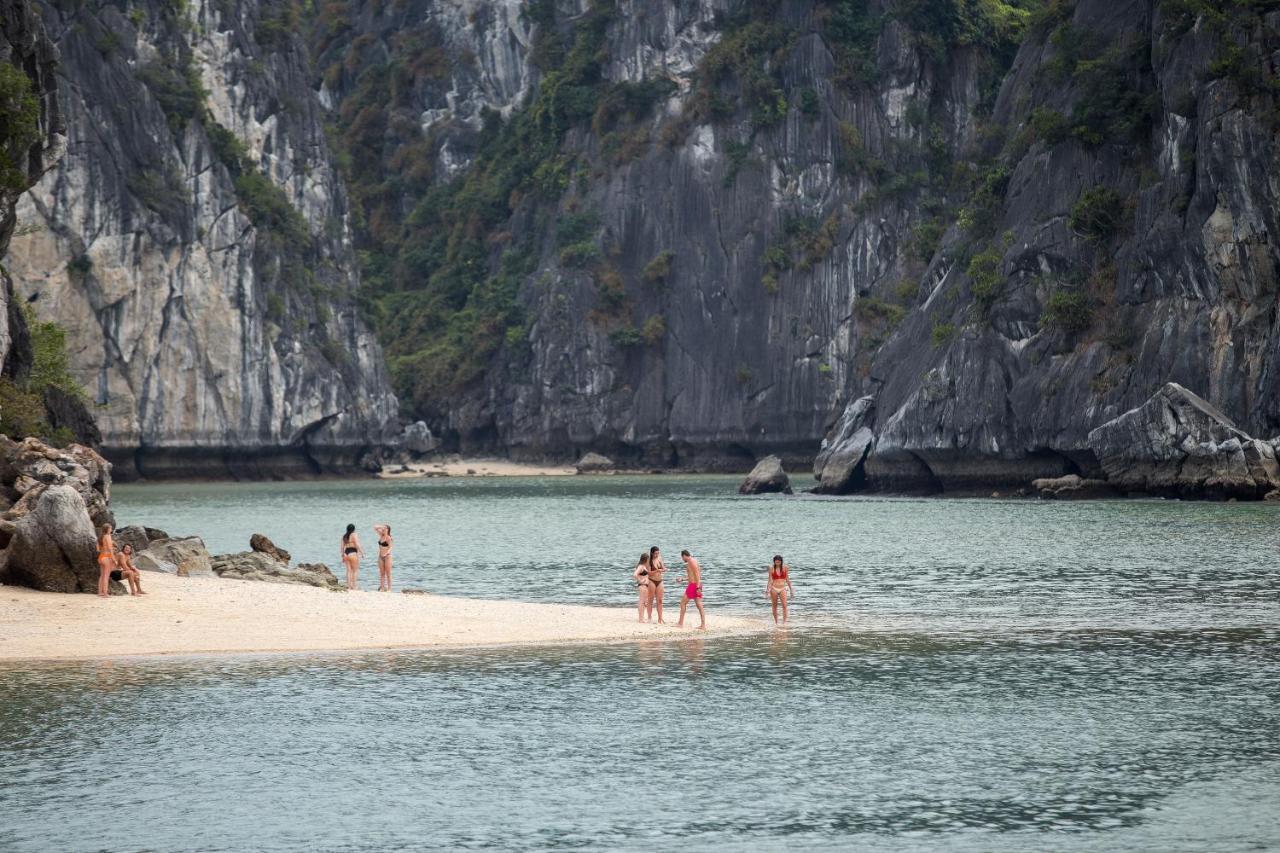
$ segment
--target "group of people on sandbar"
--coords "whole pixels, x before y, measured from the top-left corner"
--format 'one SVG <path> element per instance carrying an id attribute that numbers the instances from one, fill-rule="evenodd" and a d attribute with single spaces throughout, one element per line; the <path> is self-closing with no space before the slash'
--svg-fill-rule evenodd
<path id="1" fill-rule="evenodd" d="M 339 558 L 346 571 L 347 585 L 348 590 L 358 590 L 358 577 L 361 560 L 365 554 L 354 524 L 348 524 L 342 537 Z M 391 592 L 392 552 L 394 541 L 389 523 L 377 523 L 373 527 L 378 545 L 379 592 Z"/>
<path id="2" fill-rule="evenodd" d="M 127 581 L 129 594 L 134 596 L 146 594 L 141 586 L 141 574 L 132 561 L 133 547 L 129 543 L 117 549 L 113 537 L 114 529 L 111 524 L 105 523 L 100 526 L 97 542 L 97 560 L 100 571 L 97 594 L 101 597 L 110 597 L 110 581 Z"/>
<path id="3" fill-rule="evenodd" d="M 638 594 L 637 607 L 639 622 L 652 622 L 656 611 L 657 623 L 666 624 L 663 617 L 664 577 L 667 569 L 658 546 L 653 546 L 646 552 L 642 552 L 633 572 Z M 790 575 L 791 570 L 781 555 L 774 555 L 767 577 L 765 595 L 772 605 L 774 624 L 785 624 L 789 616 L 788 600 L 795 595 Z M 687 549 L 680 552 L 687 573 L 677 580 L 685 586 L 681 599 L 677 627 L 683 627 L 687 606 L 691 602 L 696 606 L 700 619 L 699 629 L 706 629 L 706 622 L 703 598 L 702 569 L 697 559 Z"/>

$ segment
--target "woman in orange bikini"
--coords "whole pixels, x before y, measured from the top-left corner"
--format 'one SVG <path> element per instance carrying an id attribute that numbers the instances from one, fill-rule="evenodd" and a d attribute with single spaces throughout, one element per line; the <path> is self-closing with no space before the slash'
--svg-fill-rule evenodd
<path id="1" fill-rule="evenodd" d="M 650 556 L 648 552 L 642 552 L 639 562 L 633 572 L 633 577 L 636 581 L 638 594 L 637 606 L 638 610 L 638 622 L 645 622 L 645 610 L 651 607 L 651 600 L 652 587 L 649 579 L 650 569 Z"/>
<path id="2" fill-rule="evenodd" d="M 111 578 L 111 574 L 117 567 L 114 542 L 112 534 L 113 528 L 111 524 L 105 522 L 99 529 L 97 561 L 100 569 L 98 592 L 99 597 L 109 597 L 109 585 Z"/>
<path id="3" fill-rule="evenodd" d="M 378 555 L 379 577 L 379 591 L 391 591 L 392 548 L 393 542 L 390 524 L 376 524 L 374 528 L 379 548 Z"/>
<path id="4" fill-rule="evenodd" d="M 789 576 L 789 566 L 785 565 L 782 555 L 775 555 L 768 576 L 766 591 L 766 597 L 771 601 L 773 617 L 776 625 L 778 624 L 778 610 L 780 602 L 782 609 L 782 624 L 786 624 L 788 617 L 788 597 L 794 597 L 794 591 Z"/>
<path id="5" fill-rule="evenodd" d="M 346 569 L 348 591 L 353 591 L 358 588 L 357 583 L 359 568 L 359 563 L 364 554 L 363 550 L 356 533 L 354 524 L 348 524 L 342 538 L 340 558 Z"/>
<path id="6" fill-rule="evenodd" d="M 127 581 L 130 591 L 130 595 L 134 596 L 146 594 L 141 587 L 139 570 L 133 564 L 131 558 L 134 550 L 131 545 L 125 543 L 116 559 L 118 570 L 112 573 L 112 579 L 122 579 Z M 116 578 L 117 573 L 121 578 Z"/>

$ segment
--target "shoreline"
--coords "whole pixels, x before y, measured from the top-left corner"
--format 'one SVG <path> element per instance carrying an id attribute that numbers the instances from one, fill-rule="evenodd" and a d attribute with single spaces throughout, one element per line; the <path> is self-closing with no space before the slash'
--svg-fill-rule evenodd
<path id="1" fill-rule="evenodd" d="M 635 622 L 635 607 L 606 607 L 370 592 L 335 592 L 311 587 L 205 577 L 187 578 L 148 572 L 141 578 L 148 595 L 137 597 L 49 593 L 0 585 L 0 662 L 52 662 L 149 657 L 209 656 L 371 651 L 447 650 L 685 639 L 742 635 L 767 628 L 764 620 L 711 613 L 708 631 Z"/>

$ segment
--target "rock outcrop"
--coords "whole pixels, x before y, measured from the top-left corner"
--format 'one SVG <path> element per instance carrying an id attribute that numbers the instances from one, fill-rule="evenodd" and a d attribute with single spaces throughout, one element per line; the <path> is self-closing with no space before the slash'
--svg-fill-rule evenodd
<path id="1" fill-rule="evenodd" d="M 152 540 L 145 550 L 135 555 L 134 563 L 140 570 L 166 572 L 184 577 L 209 576 L 213 574 L 212 559 L 202 539 L 196 536 Z"/>
<path id="2" fill-rule="evenodd" d="M 1087 439 L 1104 472 L 1108 483 L 1118 490 L 1161 495 L 1258 499 L 1280 486 L 1280 471 L 1272 443 L 1250 437 L 1210 403 L 1175 383 L 1168 383 L 1146 403 L 1092 430 Z"/>
<path id="3" fill-rule="evenodd" d="M 16 442 L 0 434 L 0 506 L 4 506 L 3 517 L 14 521 L 28 514 L 39 500 L 44 490 L 55 485 L 70 485 L 80 496 L 93 526 L 115 522 L 110 507 L 111 465 L 92 449 L 74 443 L 62 449 L 51 447 L 32 437 Z"/>
<path id="4" fill-rule="evenodd" d="M 1075 500 L 1117 497 L 1121 493 L 1104 479 L 1086 479 L 1074 474 L 1056 478 L 1041 478 L 1032 481 L 1032 489 L 1040 497 L 1046 499 Z"/>
<path id="5" fill-rule="evenodd" d="M 42 591 L 68 593 L 96 593 L 99 579 L 95 530 L 81 496 L 73 487 L 64 484 L 50 486 L 42 490 L 28 513 L 16 522 L 9 545 L 0 557 L 0 583 L 28 587 Z M 124 591 L 120 584 L 114 584 L 112 591 L 118 594 Z"/>
<path id="6" fill-rule="evenodd" d="M 291 559 L 291 554 L 287 551 L 276 546 L 268 537 L 259 533 L 253 533 L 250 538 L 250 547 L 251 551 L 264 554 L 277 561 L 287 565 Z"/>
<path id="7" fill-rule="evenodd" d="M 117 464 L 117 476 L 216 475 L 252 476 L 362 469 L 399 435 L 396 400 L 389 386 L 380 348 L 358 313 L 353 297 L 359 281 L 346 196 L 326 143 L 321 107 L 310 78 L 310 65 L 290 5 L 242 0 L 176 5 L 143 0 L 127 9 L 111 5 L 79 7 L 44 2 L 38 6 L 61 51 L 68 153 L 23 199 L 18 208 L 25 227 L 15 238 L 8 264 L 19 289 L 42 319 L 55 321 L 68 331 L 73 372 L 94 399 L 105 455 Z"/>
<path id="8" fill-rule="evenodd" d="M 864 488 L 866 480 L 864 465 L 875 443 L 875 437 L 868 425 L 874 421 L 874 397 L 861 397 L 849 405 L 838 422 L 830 438 L 825 439 L 814 463 L 814 476 L 819 482 L 814 492 L 829 494 L 843 494 Z"/>
<path id="9" fill-rule="evenodd" d="M 580 474 L 599 473 L 605 473 L 613 471 L 615 467 L 614 461 L 598 453 L 588 452 L 581 457 L 574 465 L 576 472 Z"/>
<path id="10" fill-rule="evenodd" d="M 212 557 L 212 572 L 222 578 L 313 586 L 338 591 L 346 589 L 325 564 L 301 564 L 293 568 L 264 552 L 250 551 L 240 553 L 219 555 Z"/>
<path id="11" fill-rule="evenodd" d="M 790 482 L 779 457 L 771 455 L 760 460 L 743 481 L 738 490 L 740 494 L 749 495 L 769 493 L 776 493 L 793 494 Z"/>

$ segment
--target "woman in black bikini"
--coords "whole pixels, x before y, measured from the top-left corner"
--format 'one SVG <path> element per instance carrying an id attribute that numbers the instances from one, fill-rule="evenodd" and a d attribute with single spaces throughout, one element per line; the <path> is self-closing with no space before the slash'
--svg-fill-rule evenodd
<path id="1" fill-rule="evenodd" d="M 650 571 L 650 556 L 648 552 L 642 552 L 639 562 L 633 572 L 633 577 L 636 581 L 638 592 L 638 622 L 646 622 L 645 615 L 646 608 L 651 608 L 650 598 L 652 587 L 649 579 Z"/>
<path id="2" fill-rule="evenodd" d="M 358 588 L 357 581 L 360 560 L 364 554 L 353 524 L 348 524 L 345 532 L 342 537 L 341 560 L 346 569 L 348 590 L 354 591 Z"/>
<path id="3" fill-rule="evenodd" d="M 649 553 L 649 578 L 652 586 L 649 606 L 650 620 L 656 605 L 657 619 L 658 624 L 664 624 L 663 613 L 663 598 L 664 594 L 663 577 L 666 569 L 665 564 L 661 557 L 659 546 L 651 546 Z"/>
<path id="4" fill-rule="evenodd" d="M 391 577 L 393 540 L 390 525 L 383 523 L 374 526 L 379 548 L 378 555 L 379 579 L 379 591 L 391 592 Z"/>

